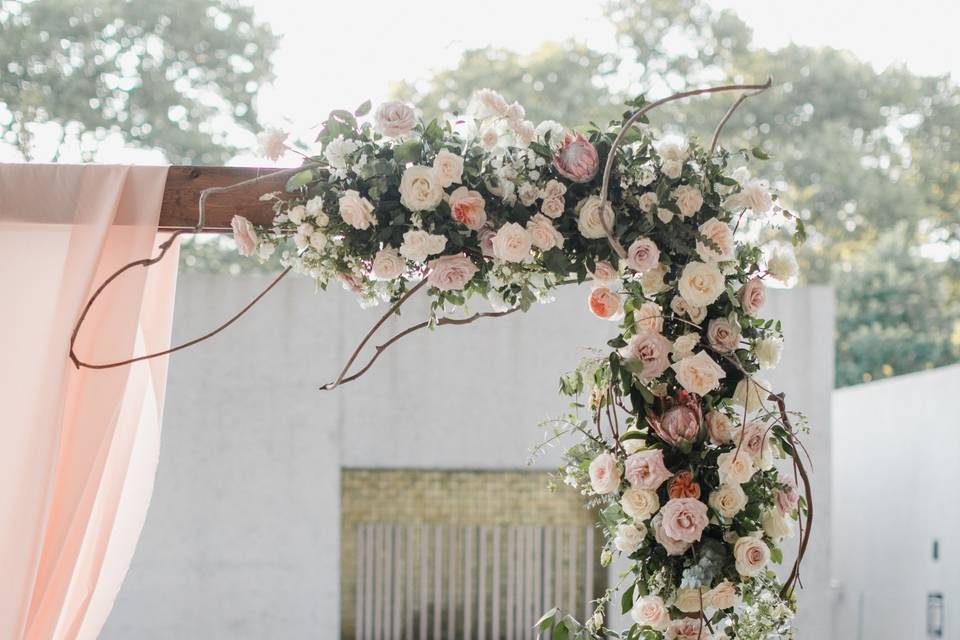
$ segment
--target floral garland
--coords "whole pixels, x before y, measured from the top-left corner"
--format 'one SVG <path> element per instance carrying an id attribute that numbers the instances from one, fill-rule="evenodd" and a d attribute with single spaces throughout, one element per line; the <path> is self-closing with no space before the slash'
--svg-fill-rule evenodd
<path id="1" fill-rule="evenodd" d="M 572 414 L 551 422 L 545 445 L 570 433 L 579 440 L 566 451 L 558 480 L 579 490 L 597 510 L 605 542 L 601 562 L 606 567 L 615 553 L 628 558 L 630 569 L 621 583 L 621 605 L 635 623 L 621 634 L 604 627 L 604 611 L 614 597 L 611 589 L 597 603 L 595 616 L 582 623 L 556 609 L 543 616 L 537 627 L 571 638 L 689 639 L 790 637 L 797 566 L 783 584 L 769 566 L 782 561 L 781 543 L 809 511 L 795 484 L 798 469 L 810 498 L 795 432 L 780 396 L 754 374 L 777 365 L 783 342 L 779 322 L 759 318 L 769 280 L 792 285 L 799 269 L 787 242 L 764 248 L 748 241 L 762 225 L 778 227 L 796 243 L 804 239 L 803 223 L 779 206 L 765 181 L 752 178 L 743 164 L 761 151 L 715 151 L 681 139 L 656 140 L 643 119 L 634 127 L 629 115 L 647 104 L 642 97 L 631 102 L 623 120 L 577 133 L 551 120 L 534 125 L 521 108 L 490 89 L 476 92 L 467 115 L 454 121 L 420 122 L 411 106 L 393 102 L 382 105 L 366 123 L 369 102 L 355 112 L 333 111 L 318 137 L 323 154 L 305 157 L 305 167 L 288 181 L 286 194 L 270 193 L 275 213 L 272 227 L 257 227 L 238 215 L 232 222 L 239 253 L 265 260 L 279 250 L 285 265 L 314 279 L 321 289 L 338 280 L 365 304 L 392 302 L 388 316 L 422 286 L 433 300 L 428 325 L 445 324 L 475 296 L 490 302 L 495 316 L 551 300 L 552 290 L 562 284 L 592 282 L 586 306 L 596 317 L 616 323 L 617 335 L 560 382 L 562 393 L 576 398 Z M 269 130 L 260 136 L 265 156 L 275 159 L 288 150 L 284 131 Z M 794 479 L 777 470 L 777 458 L 793 466 Z M 609 182 L 601 174 L 600 157 L 608 155 Z"/>

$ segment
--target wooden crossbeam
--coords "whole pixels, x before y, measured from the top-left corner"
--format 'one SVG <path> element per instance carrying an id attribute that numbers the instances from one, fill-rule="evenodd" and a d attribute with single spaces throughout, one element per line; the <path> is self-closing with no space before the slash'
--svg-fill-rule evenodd
<path id="1" fill-rule="evenodd" d="M 166 229 L 195 228 L 198 217 L 198 204 L 201 191 L 211 187 L 223 187 L 283 170 L 276 168 L 206 166 L 170 166 L 168 173 L 161 208 L 159 228 Z M 230 221 L 234 214 L 243 215 L 254 223 L 269 225 L 273 220 L 272 202 L 259 202 L 259 198 L 264 192 L 283 190 L 286 178 L 270 179 L 253 186 L 226 193 L 209 195 L 206 206 L 206 223 L 204 231 L 216 233 L 230 229 Z"/>

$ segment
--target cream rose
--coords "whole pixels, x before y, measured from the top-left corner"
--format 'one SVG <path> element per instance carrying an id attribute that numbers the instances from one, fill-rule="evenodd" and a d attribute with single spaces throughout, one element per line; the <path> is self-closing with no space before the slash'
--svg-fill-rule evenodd
<path id="1" fill-rule="evenodd" d="M 780 360 L 783 347 L 783 343 L 782 339 L 775 337 L 767 337 L 756 341 L 754 344 L 754 352 L 761 368 L 766 369 L 771 369 L 776 367 Z"/>
<path id="2" fill-rule="evenodd" d="M 765 533 L 774 541 L 778 542 L 793 535 L 793 530 L 791 522 L 776 509 L 765 511 L 761 518 L 761 524 Z"/>
<path id="3" fill-rule="evenodd" d="M 760 538 L 752 536 L 743 536 L 738 539 L 734 546 L 734 554 L 736 569 L 741 576 L 748 577 L 755 577 L 763 571 L 769 562 L 770 558 L 770 549 Z"/>
<path id="4" fill-rule="evenodd" d="M 542 189 L 542 196 L 545 200 L 551 198 L 563 198 L 567 190 L 566 186 L 561 182 L 551 178 Z"/>
<path id="5" fill-rule="evenodd" d="M 699 334 L 693 333 L 688 333 L 680 336 L 675 340 L 672 349 L 673 358 L 675 362 L 694 356 L 694 350 L 698 344 L 700 338 Z"/>
<path id="6" fill-rule="evenodd" d="M 519 224 L 510 222 L 505 224 L 498 230 L 496 235 L 493 239 L 493 246 L 494 256 L 498 259 L 509 262 L 524 262 L 529 260 L 533 239 L 530 233 Z"/>
<path id="7" fill-rule="evenodd" d="M 740 341 L 740 333 L 724 318 L 714 318 L 709 323 L 707 329 L 707 334 L 708 342 L 713 349 L 720 353 L 731 353 L 735 351 Z"/>
<path id="8" fill-rule="evenodd" d="M 396 249 L 390 248 L 383 248 L 375 256 L 372 265 L 372 271 L 375 278 L 379 280 L 392 280 L 398 277 L 404 272 L 406 265 L 405 261 L 398 253 Z"/>
<path id="9" fill-rule="evenodd" d="M 631 611 L 631 617 L 637 624 L 650 627 L 657 631 L 664 631 L 670 623 L 670 615 L 667 607 L 663 600 L 659 596 L 653 595 L 648 595 L 640 598 L 635 602 Z"/>
<path id="10" fill-rule="evenodd" d="M 605 203 L 603 210 L 603 219 L 601 220 L 599 196 L 590 196 L 579 203 L 578 228 L 583 237 L 589 239 L 597 239 L 606 237 L 605 225 L 612 232 L 615 216 L 611 206 L 609 202 Z"/>
<path id="11" fill-rule="evenodd" d="M 799 276 L 799 266 L 793 251 L 789 245 L 778 245 L 771 250 L 767 258 L 767 271 L 771 277 L 784 284 L 790 284 Z"/>
<path id="12" fill-rule="evenodd" d="M 635 331 L 646 330 L 657 332 L 662 332 L 664 321 L 662 308 L 656 302 L 648 301 L 642 304 L 634 313 Z"/>
<path id="13" fill-rule="evenodd" d="M 416 116 L 413 108 L 401 102 L 391 101 L 380 104 L 374 115 L 374 123 L 376 130 L 388 137 L 398 137 L 410 132 L 416 125 Z"/>
<path id="14" fill-rule="evenodd" d="M 652 517 L 659 509 L 660 505 L 658 496 L 656 492 L 648 489 L 641 489 L 629 488 L 623 494 L 620 503 L 622 510 L 636 521 L 639 522 L 645 521 Z"/>
<path id="15" fill-rule="evenodd" d="M 403 241 L 400 248 L 400 254 L 409 260 L 421 264 L 425 262 L 429 255 L 434 255 L 442 252 L 445 248 L 447 240 L 444 236 L 430 234 L 422 230 L 408 230 L 403 235 Z"/>
<path id="16" fill-rule="evenodd" d="M 707 430 L 709 437 L 714 444 L 719 445 L 729 443 L 733 437 L 733 426 L 729 417 L 725 414 L 718 411 L 712 411 L 706 415 Z"/>
<path id="17" fill-rule="evenodd" d="M 703 198 L 701 192 L 695 187 L 686 185 L 676 188 L 673 195 L 681 215 L 686 218 L 690 217 L 699 211 L 703 204 Z"/>
<path id="18" fill-rule="evenodd" d="M 433 259 L 428 265 L 430 272 L 427 279 L 431 285 L 443 291 L 462 290 L 478 270 L 472 261 L 466 255 L 451 255 Z"/>
<path id="19" fill-rule="evenodd" d="M 523 205 L 529 207 L 535 204 L 540 195 L 540 190 L 534 183 L 526 182 L 521 184 L 517 191 L 517 194 L 520 200 Z"/>
<path id="20" fill-rule="evenodd" d="M 655 268 L 659 265 L 660 252 L 656 244 L 648 238 L 644 237 L 639 237 L 628 247 L 626 262 L 629 267 L 635 271 L 642 272 Z"/>
<path id="21" fill-rule="evenodd" d="M 363 197 L 355 190 L 345 190 L 338 199 L 340 217 L 349 225 L 360 230 L 364 230 L 368 228 L 372 225 L 377 225 L 378 222 L 374 213 L 374 207 L 370 201 Z"/>
<path id="22" fill-rule="evenodd" d="M 766 288 L 762 281 L 758 277 L 753 277 L 748 280 L 740 289 L 737 294 L 741 307 L 745 313 L 752 316 L 755 315 L 764 304 L 766 296 Z"/>
<path id="23" fill-rule="evenodd" d="M 565 203 L 562 197 L 550 197 L 545 199 L 541 205 L 541 212 L 548 217 L 556 219 L 563 214 L 565 207 Z"/>
<path id="24" fill-rule="evenodd" d="M 620 484 L 621 476 L 619 468 L 613 455 L 608 452 L 605 452 L 595 457 L 589 466 L 589 475 L 591 482 L 591 486 L 594 492 L 599 495 L 605 495 L 618 490 Z"/>
<path id="25" fill-rule="evenodd" d="M 452 218 L 469 229 L 475 231 L 480 229 L 487 223 L 487 216 L 485 210 L 485 200 L 479 192 L 470 190 L 462 186 L 452 192 L 449 197 L 449 204 Z"/>
<path id="26" fill-rule="evenodd" d="M 535 214 L 528 222 L 526 228 L 532 239 L 532 245 L 539 249 L 545 251 L 555 248 L 562 248 L 564 241 L 563 235 L 554 227 L 549 218 L 541 214 Z"/>
<path id="27" fill-rule="evenodd" d="M 717 460 L 719 477 L 721 484 L 735 484 L 739 485 L 748 482 L 752 477 L 756 471 L 753 461 L 749 455 L 743 452 L 737 453 L 735 449 L 719 455 Z"/>
<path id="28" fill-rule="evenodd" d="M 741 191 L 728 197 L 722 205 L 729 210 L 751 209 L 755 214 L 763 214 L 768 212 L 773 206 L 773 201 L 769 191 L 769 185 L 766 180 L 747 180 L 743 185 Z"/>
<path id="29" fill-rule="evenodd" d="M 619 350 L 620 355 L 629 363 L 640 365 L 640 371 L 633 369 L 639 379 L 646 382 L 659 377 L 670 366 L 669 357 L 671 345 L 670 341 L 656 331 L 643 329 L 631 337 L 627 345 Z"/>
<path id="30" fill-rule="evenodd" d="M 443 191 L 441 181 L 432 167 L 417 165 L 406 168 L 401 178 L 399 189 L 402 205 L 412 211 L 425 211 L 435 209 L 443 199 Z"/>
<path id="31" fill-rule="evenodd" d="M 325 247 L 327 243 L 327 237 L 324 232 L 318 230 L 314 230 L 311 234 L 309 238 L 309 244 L 318 251 L 322 251 Z"/>
<path id="32" fill-rule="evenodd" d="M 260 155 L 272 161 L 276 161 L 286 152 L 287 146 L 285 142 L 289 134 L 281 129 L 275 128 L 267 128 L 257 136 Z"/>
<path id="33" fill-rule="evenodd" d="M 594 269 L 591 273 L 593 280 L 599 283 L 606 285 L 614 283 L 619 277 L 618 271 L 607 261 L 598 261 L 595 265 Z"/>
<path id="34" fill-rule="evenodd" d="M 722 274 L 715 264 L 694 261 L 687 264 L 682 271 L 678 286 L 679 293 L 690 306 L 705 307 L 714 302 L 724 292 L 725 280 Z"/>
<path id="35" fill-rule="evenodd" d="M 649 295 L 655 295 L 669 289 L 664 280 L 669 270 L 666 265 L 660 264 L 653 268 L 641 274 L 641 283 L 644 294 Z"/>
<path id="36" fill-rule="evenodd" d="M 676 374 L 677 381 L 689 392 L 702 396 L 719 387 L 720 380 L 726 377 L 724 370 L 703 350 L 692 356 L 684 358 L 671 366 Z"/>
<path id="37" fill-rule="evenodd" d="M 256 249 L 258 243 L 258 239 L 255 228 L 251 222 L 243 216 L 236 215 L 231 219 L 231 224 L 233 235 L 239 254 L 246 257 L 253 255 Z"/>
<path id="38" fill-rule="evenodd" d="M 625 477 L 634 489 L 642 489 L 657 490 L 660 485 L 672 476 L 664 463 L 662 449 L 640 451 L 631 455 L 626 459 L 625 468 Z"/>
<path id="39" fill-rule="evenodd" d="M 681 588 L 677 590 L 674 600 L 673 606 L 683 613 L 694 613 L 699 612 L 707 607 L 705 600 L 706 590 L 695 588 Z"/>
<path id="40" fill-rule="evenodd" d="M 457 183 L 461 182 L 464 165 L 464 161 L 462 157 L 451 152 L 445 149 L 441 149 L 434 159 L 433 168 L 438 181 L 441 187 L 445 188 Z"/>
<path id="41" fill-rule="evenodd" d="M 722 610 L 731 608 L 735 606 L 737 599 L 736 585 L 726 579 L 711 589 L 705 596 L 707 606 L 713 609 Z"/>
<path id="42" fill-rule="evenodd" d="M 658 207 L 656 213 L 658 218 L 662 223 L 667 224 L 671 222 L 674 218 L 674 214 L 671 210 L 664 207 Z"/>
<path id="43" fill-rule="evenodd" d="M 735 245 L 732 231 L 728 225 L 716 218 L 711 218 L 698 227 L 700 235 L 708 239 L 712 244 L 708 244 L 702 240 L 697 240 L 697 253 L 704 262 L 717 262 L 734 260 L 735 254 Z"/>
<path id="44" fill-rule="evenodd" d="M 640 209 L 648 213 L 653 211 L 658 206 L 659 202 L 657 194 L 654 192 L 646 192 L 639 197 L 638 204 Z"/>
<path id="45" fill-rule="evenodd" d="M 293 223 L 297 225 L 302 224 L 306 216 L 306 207 L 303 205 L 298 205 L 289 209 L 287 213 L 288 219 Z"/>
<path id="46" fill-rule="evenodd" d="M 765 380 L 757 378 L 758 379 L 745 378 L 739 382 L 735 388 L 732 399 L 734 404 L 745 409 L 748 414 L 752 414 L 766 407 L 769 395 L 770 383 Z"/>
<path id="47" fill-rule="evenodd" d="M 682 173 L 683 167 L 683 162 L 675 160 L 668 160 L 663 162 L 661 169 L 662 173 L 668 178 L 674 180 L 679 179 Z"/>
<path id="48" fill-rule="evenodd" d="M 722 484 L 719 488 L 711 493 L 708 499 L 709 504 L 720 516 L 728 521 L 738 514 L 747 504 L 747 497 L 740 484 Z"/>
<path id="49" fill-rule="evenodd" d="M 641 524 L 621 524 L 617 526 L 616 536 L 613 541 L 615 548 L 622 553 L 626 555 L 630 555 L 637 551 L 641 545 L 647 533 L 645 525 Z"/>

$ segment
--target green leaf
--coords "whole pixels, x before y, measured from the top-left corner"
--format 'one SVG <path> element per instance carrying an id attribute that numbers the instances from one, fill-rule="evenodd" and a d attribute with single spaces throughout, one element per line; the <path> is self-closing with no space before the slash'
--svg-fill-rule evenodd
<path id="1" fill-rule="evenodd" d="M 410 162 L 417 163 L 421 158 L 421 144 L 419 140 L 409 140 L 397 146 L 394 150 L 394 159 L 398 165 L 404 165 Z"/>
<path id="2" fill-rule="evenodd" d="M 636 586 L 636 582 L 623 591 L 621 599 L 621 613 L 625 615 L 633 608 L 633 597 Z"/>
<path id="3" fill-rule="evenodd" d="M 307 185 L 314 177 L 313 171 L 310 168 L 292 175 L 286 185 L 286 190 L 289 192 L 295 191 Z"/>
<path id="4" fill-rule="evenodd" d="M 372 105 L 369 99 L 364 102 L 353 112 L 356 117 L 360 117 L 364 116 L 370 112 Z"/>
<path id="5" fill-rule="evenodd" d="M 559 608 L 554 607 L 547 612 L 535 623 L 534 627 L 544 631 L 553 625 L 555 615 L 559 612 Z"/>
<path id="6" fill-rule="evenodd" d="M 355 129 L 357 122 L 355 116 L 348 111 L 339 109 L 330 112 L 330 118 L 337 120 Z"/>
<path id="7" fill-rule="evenodd" d="M 761 149 L 758 145 L 751 150 L 752 155 L 756 158 L 762 160 L 767 160 L 771 157 Z"/>

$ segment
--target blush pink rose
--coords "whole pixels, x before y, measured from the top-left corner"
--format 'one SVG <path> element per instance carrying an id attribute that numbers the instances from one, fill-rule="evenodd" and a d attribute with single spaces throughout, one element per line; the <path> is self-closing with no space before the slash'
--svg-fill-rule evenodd
<path id="1" fill-rule="evenodd" d="M 713 349 L 720 353 L 730 353 L 734 351 L 739 344 L 740 338 L 739 332 L 735 330 L 728 320 L 724 318 L 715 318 L 708 323 L 707 334 L 708 342 Z"/>
<path id="2" fill-rule="evenodd" d="M 465 187 L 459 187 L 450 194 L 449 203 L 452 218 L 469 229 L 474 231 L 482 229 L 488 220 L 485 211 L 485 201 L 479 192 L 470 190 Z"/>
<path id="3" fill-rule="evenodd" d="M 656 490 L 668 479 L 672 476 L 671 472 L 667 469 L 664 463 L 662 450 L 652 450 L 640 451 L 631 455 L 626 459 L 625 468 L 625 477 L 634 489 L 643 489 Z"/>
<path id="4" fill-rule="evenodd" d="M 663 523 L 664 516 L 659 512 L 651 522 L 656 542 L 663 546 L 669 556 L 676 556 L 683 555 L 692 545 L 690 543 L 675 539 L 667 535 L 664 530 Z"/>
<path id="5" fill-rule="evenodd" d="M 782 515 L 786 516 L 792 514 L 797 508 L 799 504 L 799 495 L 795 484 L 791 479 L 786 479 L 783 483 L 787 489 L 778 489 L 775 493 L 775 501 L 777 509 Z"/>
<path id="6" fill-rule="evenodd" d="M 576 135 L 567 135 L 554 157 L 553 166 L 560 175 L 574 182 L 582 183 L 591 180 L 597 173 L 599 166 L 599 158 L 595 147 L 578 132 Z"/>
<path id="7" fill-rule="evenodd" d="M 765 303 L 766 297 L 766 288 L 761 279 L 755 277 L 748 280 L 741 288 L 738 293 L 738 297 L 742 308 L 745 313 L 752 316 L 756 314 Z"/>
<path id="8" fill-rule="evenodd" d="M 671 342 L 658 332 L 645 329 L 641 329 L 630 340 L 627 345 L 619 350 L 620 355 L 627 360 L 642 364 L 642 370 L 636 374 L 642 381 L 648 381 L 658 377 L 670 366 L 669 355 L 672 346 Z"/>
<path id="9" fill-rule="evenodd" d="M 706 416 L 707 430 L 712 443 L 719 445 L 729 443 L 733 437 L 733 426 L 729 417 L 721 412 L 713 411 Z"/>
<path id="10" fill-rule="evenodd" d="M 614 283 L 619 277 L 618 271 L 607 261 L 598 261 L 595 265 L 594 269 L 591 273 L 593 280 L 605 285 Z"/>
<path id="11" fill-rule="evenodd" d="M 659 249 L 653 241 L 646 237 L 642 237 L 635 240 L 628 248 L 626 261 L 628 266 L 632 269 L 639 272 L 644 272 L 657 267 L 659 263 L 660 253 Z"/>
<path id="12" fill-rule="evenodd" d="M 589 475 L 591 482 L 591 486 L 594 492 L 599 495 L 603 495 L 611 493 L 617 490 L 620 484 L 621 475 L 615 459 L 609 452 L 604 452 L 597 456 L 591 463 L 589 467 Z"/>
<path id="13" fill-rule="evenodd" d="M 401 136 L 411 131 L 416 125 L 415 113 L 412 107 L 400 102 L 387 102 L 380 105 L 374 115 L 375 128 L 385 136 L 394 137 Z"/>
<path id="14" fill-rule="evenodd" d="M 460 255 L 443 256 L 428 262 L 430 272 L 427 279 L 432 286 L 444 291 L 457 290 L 462 290 L 466 284 L 470 281 L 478 269 L 468 257 L 462 254 Z"/>
<path id="15" fill-rule="evenodd" d="M 257 235 L 253 224 L 243 216 L 235 215 L 231 221 L 231 225 L 233 232 L 233 236 L 237 246 L 240 256 L 251 256 L 256 249 L 258 241 Z"/>
<path id="16" fill-rule="evenodd" d="M 712 640 L 712 636 L 707 625 L 697 617 L 688 618 L 683 618 L 671 621 L 664 636 L 665 640 Z"/>
<path id="17" fill-rule="evenodd" d="M 496 231 L 491 226 L 485 226 L 479 230 L 478 235 L 482 255 L 489 258 L 493 258 L 494 254 L 493 241 L 496 235 Z"/>
<path id="18" fill-rule="evenodd" d="M 679 498 L 669 500 L 660 511 L 663 518 L 662 526 L 665 535 L 675 540 L 692 543 L 700 540 L 703 532 L 709 522 L 706 504 L 694 498 Z"/>

